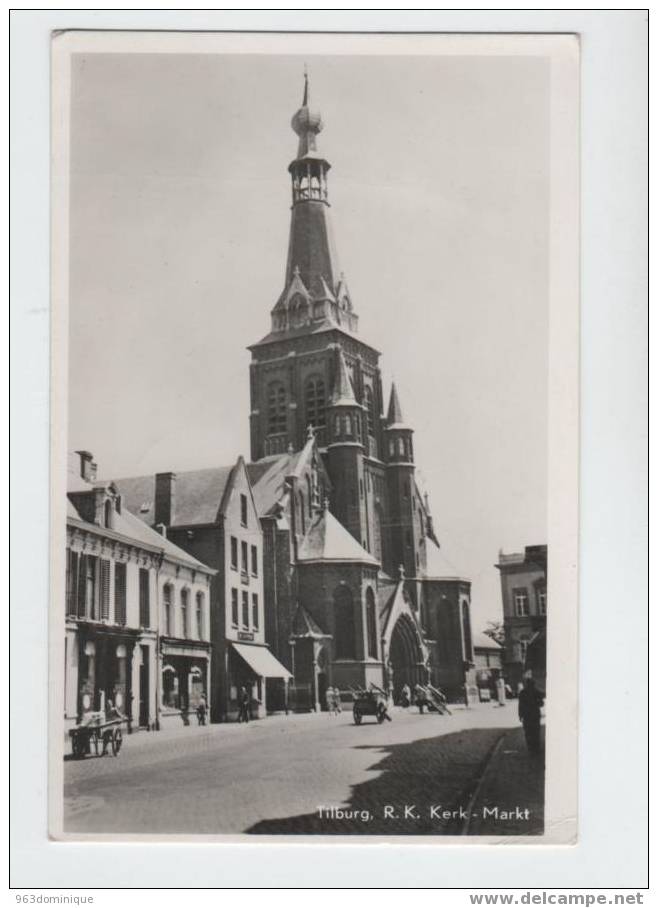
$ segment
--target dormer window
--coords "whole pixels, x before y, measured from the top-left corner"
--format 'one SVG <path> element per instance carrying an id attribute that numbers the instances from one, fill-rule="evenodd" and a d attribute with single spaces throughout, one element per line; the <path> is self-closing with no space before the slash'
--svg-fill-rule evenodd
<path id="1" fill-rule="evenodd" d="M 110 529 L 112 528 L 113 520 L 113 512 L 114 510 L 112 501 L 109 499 L 107 499 L 104 504 L 104 527 Z"/>

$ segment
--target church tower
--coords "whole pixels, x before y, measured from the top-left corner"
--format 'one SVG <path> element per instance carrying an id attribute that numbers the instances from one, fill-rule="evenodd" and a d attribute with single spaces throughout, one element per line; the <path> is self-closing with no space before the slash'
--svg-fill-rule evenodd
<path id="1" fill-rule="evenodd" d="M 413 431 L 404 421 L 396 385 L 392 383 L 385 433 L 386 439 L 386 473 L 388 493 L 391 557 L 392 564 L 386 566 L 391 570 L 395 565 L 403 567 L 406 578 L 417 577 L 420 572 L 421 562 L 421 535 L 419 531 L 419 505 L 415 481 L 415 470 L 413 446 Z"/>
<path id="2" fill-rule="evenodd" d="M 358 503 L 339 494 L 334 503 L 354 537 L 376 556 L 380 558 L 382 530 L 376 515 L 384 506 L 384 424 L 379 352 L 358 337 L 358 320 L 344 274 L 339 267 L 331 228 L 328 176 L 331 165 L 318 148 L 318 136 L 323 127 L 321 115 L 311 104 L 308 79 L 305 75 L 302 104 L 292 118 L 291 125 L 297 137 L 297 155 L 288 167 L 291 183 L 291 218 L 284 284 L 271 311 L 271 331 L 251 348 L 250 385 L 251 460 L 303 449 L 311 425 L 334 487 L 347 481 L 350 488 L 357 488 Z M 364 501 L 369 492 L 372 500 Z"/>

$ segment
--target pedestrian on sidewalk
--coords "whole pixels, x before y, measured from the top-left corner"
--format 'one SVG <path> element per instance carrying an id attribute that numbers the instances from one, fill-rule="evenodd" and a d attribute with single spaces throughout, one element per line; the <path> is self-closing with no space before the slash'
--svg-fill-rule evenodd
<path id="1" fill-rule="evenodd" d="M 333 708 L 336 715 L 340 714 L 342 711 L 341 696 L 340 691 L 338 687 L 333 687 Z"/>
<path id="2" fill-rule="evenodd" d="M 424 714 L 424 709 L 427 704 L 427 700 L 425 690 L 419 685 L 421 684 L 416 684 L 414 690 L 415 702 L 419 709 L 419 714 Z"/>
<path id="3" fill-rule="evenodd" d="M 539 754 L 541 749 L 540 732 L 541 707 L 544 701 L 544 695 L 536 688 L 533 678 L 529 677 L 524 680 L 523 687 L 519 694 L 518 703 L 518 714 L 523 726 L 528 752 L 533 755 Z"/>
<path id="4" fill-rule="evenodd" d="M 334 689 L 330 686 L 328 686 L 325 692 L 325 702 L 327 710 L 330 716 L 335 715 L 335 696 Z"/>
<path id="5" fill-rule="evenodd" d="M 505 682 L 501 675 L 498 679 L 496 683 L 496 689 L 498 702 L 498 706 L 506 706 L 506 699 Z"/>
<path id="6" fill-rule="evenodd" d="M 238 722 L 243 722 L 248 723 L 250 718 L 249 712 L 250 706 L 250 697 L 246 687 L 242 686 L 240 689 L 239 702 L 239 709 Z"/>
<path id="7" fill-rule="evenodd" d="M 206 725 L 207 702 L 206 699 L 205 694 L 201 694 L 197 707 L 197 717 L 199 726 Z"/>
<path id="8" fill-rule="evenodd" d="M 409 686 L 406 682 L 402 688 L 400 698 L 400 705 L 404 708 L 408 708 L 411 704 L 411 691 Z"/>

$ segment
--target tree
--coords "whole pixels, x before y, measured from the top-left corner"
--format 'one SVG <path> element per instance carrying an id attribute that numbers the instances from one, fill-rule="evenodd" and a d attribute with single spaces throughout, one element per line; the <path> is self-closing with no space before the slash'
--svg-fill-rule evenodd
<path id="1" fill-rule="evenodd" d="M 505 643 L 505 636 L 504 625 L 502 621 L 493 621 L 489 620 L 487 628 L 482 632 L 503 647 Z"/>

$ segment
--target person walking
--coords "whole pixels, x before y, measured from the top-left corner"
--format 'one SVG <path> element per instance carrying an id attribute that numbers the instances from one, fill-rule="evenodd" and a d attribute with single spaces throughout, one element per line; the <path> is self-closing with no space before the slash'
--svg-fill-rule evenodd
<path id="1" fill-rule="evenodd" d="M 240 688 L 239 705 L 239 711 L 238 722 L 248 723 L 250 718 L 249 712 L 250 704 L 250 697 L 246 687 L 244 685 Z"/>
<path id="2" fill-rule="evenodd" d="M 496 682 L 496 690 L 498 702 L 498 706 L 502 707 L 506 705 L 506 696 L 505 683 L 504 679 L 501 675 Z"/>
<path id="3" fill-rule="evenodd" d="M 202 693 L 199 699 L 196 712 L 199 726 L 206 725 L 207 702 L 206 699 L 205 694 Z"/>
<path id="4" fill-rule="evenodd" d="M 422 715 L 424 712 L 424 708 L 426 705 L 426 695 L 424 689 L 419 685 L 421 684 L 416 684 L 414 691 L 415 702 L 419 709 L 419 713 Z"/>
<path id="5" fill-rule="evenodd" d="M 342 711 L 341 696 L 340 691 L 338 687 L 333 687 L 333 708 L 336 715 L 340 714 Z"/>
<path id="6" fill-rule="evenodd" d="M 523 687 L 519 694 L 518 701 L 518 712 L 519 718 L 523 725 L 528 752 L 534 755 L 539 754 L 541 750 L 540 731 L 541 707 L 544 701 L 544 695 L 536 689 L 534 681 L 531 676 L 524 680 Z"/>
<path id="7" fill-rule="evenodd" d="M 402 688 L 400 698 L 400 705 L 404 708 L 408 708 L 411 704 L 411 690 L 408 684 L 406 682 Z"/>
<path id="8" fill-rule="evenodd" d="M 334 690 L 331 686 L 327 686 L 325 693 L 325 702 L 327 710 L 330 716 L 335 715 L 335 697 Z"/>

